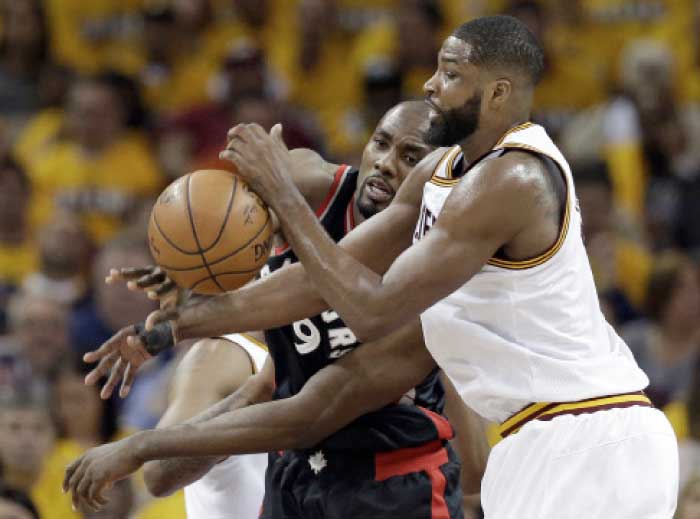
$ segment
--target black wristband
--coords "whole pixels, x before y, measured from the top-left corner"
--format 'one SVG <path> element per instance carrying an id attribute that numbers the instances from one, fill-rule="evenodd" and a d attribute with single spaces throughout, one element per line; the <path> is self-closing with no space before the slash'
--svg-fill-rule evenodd
<path id="1" fill-rule="evenodd" d="M 135 331 L 143 343 L 147 352 L 154 356 L 174 346 L 174 341 L 171 324 L 167 321 L 156 324 L 151 331 L 145 331 L 145 322 L 138 323 L 134 325 Z"/>

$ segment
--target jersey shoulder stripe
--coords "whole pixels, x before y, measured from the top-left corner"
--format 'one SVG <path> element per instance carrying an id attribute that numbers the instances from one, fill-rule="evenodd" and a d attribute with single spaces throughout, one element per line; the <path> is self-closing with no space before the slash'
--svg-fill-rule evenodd
<path id="1" fill-rule="evenodd" d="M 335 173 L 333 182 L 324 200 L 315 213 L 319 220 L 322 220 L 325 216 L 339 192 L 339 187 L 342 186 L 347 175 L 352 169 L 352 167 L 347 165 L 340 165 Z M 290 245 L 286 241 L 283 245 L 274 249 L 273 254 L 275 256 L 281 255 L 290 249 Z"/>

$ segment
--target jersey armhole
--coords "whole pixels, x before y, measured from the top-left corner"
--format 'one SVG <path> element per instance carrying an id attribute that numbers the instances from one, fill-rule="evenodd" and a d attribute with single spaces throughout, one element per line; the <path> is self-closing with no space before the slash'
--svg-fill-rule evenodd
<path id="1" fill-rule="evenodd" d="M 533 257 L 521 260 L 509 260 L 493 257 L 488 261 L 488 265 L 511 270 L 522 270 L 536 267 L 543 264 L 554 256 L 562 247 L 567 236 L 571 217 L 570 213 L 571 209 L 569 180 L 558 160 L 549 154 L 535 147 L 526 144 L 516 143 L 505 143 L 494 149 L 502 149 L 506 151 L 512 150 L 516 151 L 518 150 L 541 156 L 552 161 L 561 175 L 565 185 L 565 203 L 564 214 L 561 221 L 557 238 L 553 244 L 543 252 Z"/>

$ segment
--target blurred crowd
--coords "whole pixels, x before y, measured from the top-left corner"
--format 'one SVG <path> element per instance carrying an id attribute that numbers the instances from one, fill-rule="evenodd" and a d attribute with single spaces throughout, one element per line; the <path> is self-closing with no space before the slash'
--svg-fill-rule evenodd
<path id="1" fill-rule="evenodd" d="M 228 128 L 239 122 L 257 122 L 267 129 L 281 120 L 288 147 L 310 147 L 336 162 L 358 164 L 365 143 L 382 113 L 402 99 L 422 96 L 422 85 L 432 73 L 442 40 L 458 24 L 480 14 L 508 13 L 525 21 L 546 48 L 546 68 L 532 120 L 544 125 L 562 148 L 574 170 L 587 247 L 605 315 L 624 337 L 652 381 L 647 394 L 668 413 L 681 442 L 681 519 L 700 518 L 700 41 L 700 2 L 689 0 L 209 0 L 0 0 L 0 512 L 15 506 L 17 517 L 50 519 L 184 517 L 180 496 L 149 503 L 138 478 L 115 485 L 110 507 L 99 513 L 74 511 L 59 488 L 65 465 L 87 448 L 155 424 L 165 406 L 174 354 L 150 362 L 126 401 L 100 400 L 97 389 L 82 384 L 87 368 L 79 358 L 124 325 L 140 321 L 154 306 L 146 297 L 102 282 L 110 267 L 150 264 L 145 225 L 154 197 L 174 178 L 194 169 L 230 167 L 218 159 Z"/>

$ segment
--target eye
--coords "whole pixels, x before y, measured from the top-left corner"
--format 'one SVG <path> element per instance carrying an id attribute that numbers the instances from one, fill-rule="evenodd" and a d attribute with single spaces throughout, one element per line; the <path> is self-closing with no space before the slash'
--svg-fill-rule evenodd
<path id="1" fill-rule="evenodd" d="M 385 140 L 379 137 L 375 137 L 374 140 L 376 146 L 380 149 L 386 149 L 388 146 L 388 142 Z"/>
<path id="2" fill-rule="evenodd" d="M 458 76 L 459 75 L 454 72 L 450 71 L 446 71 L 445 73 L 445 77 L 450 80 L 453 80 L 457 78 Z"/>
<path id="3" fill-rule="evenodd" d="M 405 162 L 411 166 L 415 166 L 419 161 L 420 160 L 416 157 L 411 155 L 406 155 L 404 158 Z"/>

